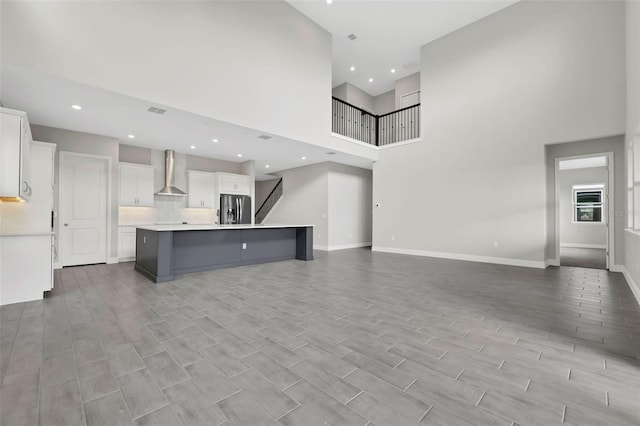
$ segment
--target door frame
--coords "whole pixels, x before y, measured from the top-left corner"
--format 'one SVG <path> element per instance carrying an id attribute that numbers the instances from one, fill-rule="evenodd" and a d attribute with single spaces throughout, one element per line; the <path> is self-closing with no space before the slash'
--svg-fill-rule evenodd
<path id="1" fill-rule="evenodd" d="M 556 266 L 560 266 L 560 217 L 559 208 L 560 204 L 559 189 L 559 162 L 565 160 L 599 157 L 603 156 L 607 158 L 607 171 L 608 177 L 605 189 L 606 195 L 605 203 L 606 207 L 607 228 L 606 255 L 607 262 L 606 269 L 610 271 L 613 267 L 615 259 L 615 225 L 616 221 L 615 208 L 615 182 L 614 177 L 615 173 L 614 158 L 614 152 L 610 151 L 608 152 L 585 154 L 554 158 L 554 188 L 555 232 L 555 257 L 554 262 Z"/>
<path id="2" fill-rule="evenodd" d="M 101 160 L 106 163 L 106 241 L 105 264 L 111 263 L 112 235 L 111 237 L 112 227 L 112 157 L 108 156 L 81 153 L 69 151 L 59 151 L 58 176 L 58 211 L 56 220 L 57 224 L 58 234 L 56 237 L 58 241 L 58 248 L 62 247 L 61 241 L 60 224 L 60 209 L 61 205 L 60 200 L 61 184 L 62 180 L 60 174 L 63 162 L 68 160 L 69 157 L 84 158 L 89 158 Z M 61 250 L 58 250 L 58 255 L 57 269 L 66 266 L 64 260 Z"/>

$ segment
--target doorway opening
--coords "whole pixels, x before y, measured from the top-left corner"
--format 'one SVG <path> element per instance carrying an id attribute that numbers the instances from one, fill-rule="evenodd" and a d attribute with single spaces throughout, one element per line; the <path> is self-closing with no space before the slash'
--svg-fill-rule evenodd
<path id="1" fill-rule="evenodd" d="M 609 269 L 613 250 L 613 225 L 609 212 L 613 203 L 613 192 L 609 190 L 613 183 L 613 153 L 604 153 L 570 157 L 556 158 L 555 165 L 556 221 L 556 249 L 558 265 L 596 269 Z"/>

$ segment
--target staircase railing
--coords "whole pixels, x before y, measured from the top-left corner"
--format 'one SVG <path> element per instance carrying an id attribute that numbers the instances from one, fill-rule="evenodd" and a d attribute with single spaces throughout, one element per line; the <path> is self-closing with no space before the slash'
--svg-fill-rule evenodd
<path id="1" fill-rule="evenodd" d="M 280 178 L 272 190 L 261 205 L 256 212 L 255 217 L 255 223 L 259 224 L 263 221 L 276 203 L 281 197 L 283 193 L 283 178 Z"/>
<path id="2" fill-rule="evenodd" d="M 376 146 L 381 146 L 417 138 L 420 136 L 420 104 L 414 105 L 379 116 L 375 115 L 335 97 L 332 97 L 332 132 Z"/>

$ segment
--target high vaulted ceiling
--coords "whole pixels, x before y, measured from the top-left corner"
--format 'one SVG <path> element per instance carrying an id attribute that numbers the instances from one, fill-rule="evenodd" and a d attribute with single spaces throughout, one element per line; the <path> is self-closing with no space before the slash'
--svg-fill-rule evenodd
<path id="1" fill-rule="evenodd" d="M 395 80 L 420 71 L 420 47 L 425 44 L 513 4 L 518 0 L 376 0 L 333 0 L 329 5 L 326 0 L 287 0 L 287 2 L 331 33 L 333 37 L 333 87 L 347 82 L 375 96 L 393 89 Z M 357 37 L 354 41 L 348 38 L 352 33 Z M 352 65 L 356 69 L 350 72 Z"/>
<path id="2" fill-rule="evenodd" d="M 0 102 L 6 107 L 27 111 L 31 122 L 42 125 L 115 137 L 123 143 L 157 149 L 172 148 L 179 152 L 231 161 L 256 160 L 256 178 L 267 179 L 270 173 L 324 161 L 331 161 L 366 168 L 372 168 L 372 160 L 273 135 L 268 139 L 260 139 L 262 132 L 160 105 L 154 105 L 144 100 L 115 93 L 34 71 L 15 68 L 5 63 L 0 70 Z M 395 80 L 418 71 L 420 46 L 434 39 L 517 2 L 513 0 L 417 1 L 334 0 L 330 5 L 324 0 L 299 1 L 291 0 L 290 4 L 333 34 L 333 86 L 348 81 L 374 95 L 393 89 Z M 166 109 L 166 115 L 156 115 L 147 111 L 150 106 Z M 82 111 L 71 110 L 72 104 L 82 104 Z M 351 32 L 358 35 L 354 42 L 346 38 Z M 350 65 L 356 66 L 356 71 L 349 72 Z M 374 80 L 373 84 L 366 82 L 370 75 Z M 394 74 L 388 72 L 392 67 L 398 71 Z M 135 139 L 128 138 L 128 134 L 135 134 Z"/>

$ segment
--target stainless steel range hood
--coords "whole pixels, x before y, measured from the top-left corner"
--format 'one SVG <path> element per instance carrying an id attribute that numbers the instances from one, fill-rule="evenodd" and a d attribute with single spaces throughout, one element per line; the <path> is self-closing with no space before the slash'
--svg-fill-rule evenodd
<path id="1" fill-rule="evenodd" d="M 174 178 L 175 156 L 175 152 L 172 150 L 165 150 L 165 186 L 161 190 L 156 193 L 156 195 L 181 196 L 186 196 L 187 194 L 183 191 L 179 189 L 174 186 Z"/>

